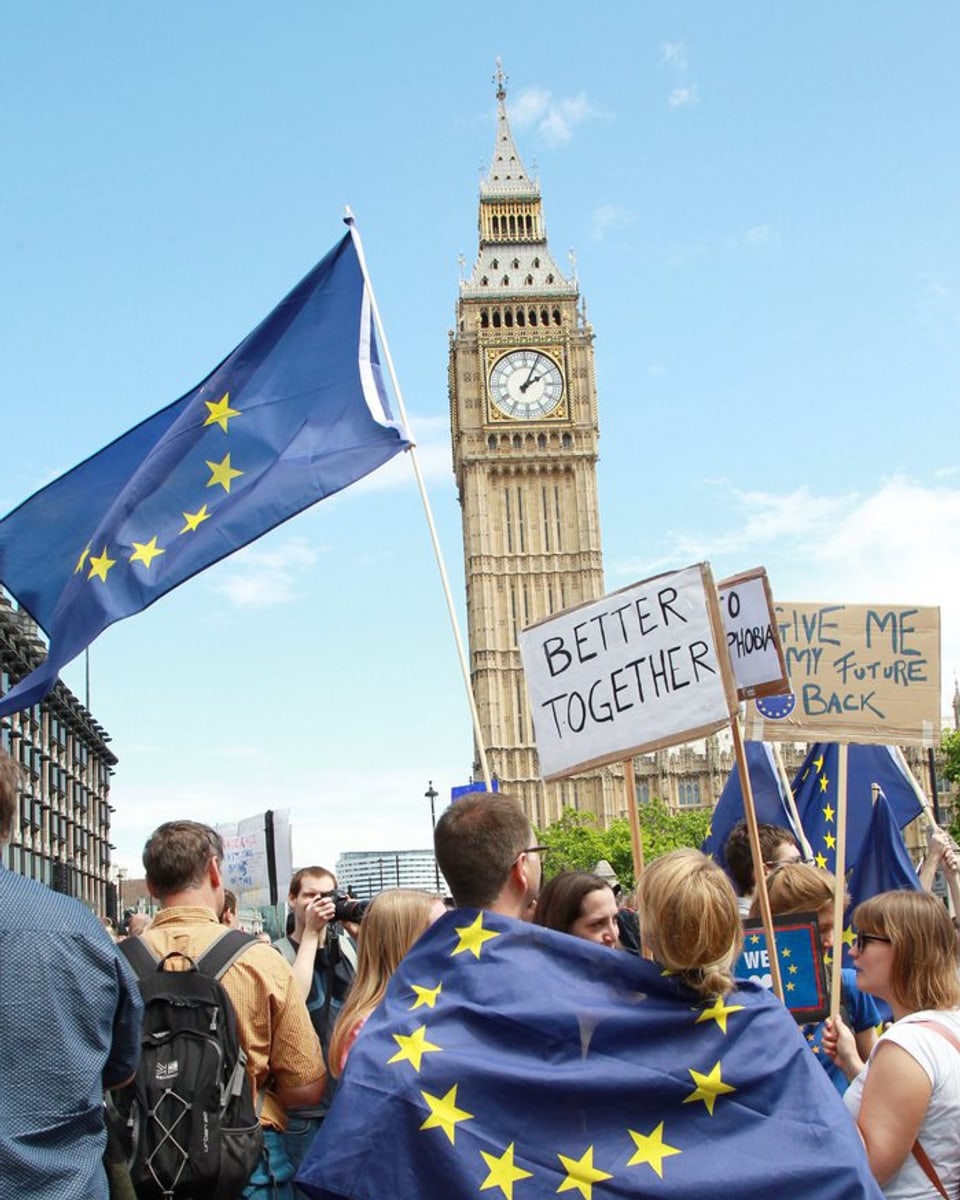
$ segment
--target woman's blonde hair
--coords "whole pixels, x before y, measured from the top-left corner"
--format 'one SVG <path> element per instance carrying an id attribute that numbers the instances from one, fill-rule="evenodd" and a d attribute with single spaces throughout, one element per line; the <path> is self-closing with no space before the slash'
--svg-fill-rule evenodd
<path id="1" fill-rule="evenodd" d="M 356 975 L 336 1022 L 329 1048 L 327 1068 L 334 1077 L 340 1074 L 341 1060 L 351 1033 L 358 1021 L 370 1015 L 379 1004 L 390 980 L 406 953 L 430 924 L 436 905 L 441 902 L 438 896 L 415 890 L 395 888 L 380 893 L 367 908 L 361 924 L 357 944 L 357 964 Z"/>
<path id="2" fill-rule="evenodd" d="M 694 849 L 679 849 L 657 859 L 644 870 L 637 889 L 642 939 L 659 963 L 681 977 L 688 986 L 705 999 L 725 994 L 733 988 L 732 966 L 742 946 L 742 932 L 735 893 L 725 873 L 705 855 Z"/>
<path id="3" fill-rule="evenodd" d="M 777 866 L 765 877 L 771 912 L 774 916 L 793 913 L 818 913 L 827 906 L 833 903 L 836 880 L 832 873 L 804 863 L 790 863 Z M 760 917 L 759 899 L 755 897 L 750 908 L 749 917 Z"/>
<path id="4" fill-rule="evenodd" d="M 950 1009 L 960 1006 L 960 984 L 957 933 L 943 903 L 930 893 L 904 890 L 881 893 L 859 904 L 853 914 L 853 924 L 860 933 L 889 939 L 893 953 L 890 974 L 890 987 L 895 999 L 910 1012 L 928 1009 Z"/>

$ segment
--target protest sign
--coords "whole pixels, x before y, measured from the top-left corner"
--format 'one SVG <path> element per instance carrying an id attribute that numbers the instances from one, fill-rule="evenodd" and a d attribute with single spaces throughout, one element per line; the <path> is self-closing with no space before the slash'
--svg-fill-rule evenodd
<path id="1" fill-rule="evenodd" d="M 242 907 L 265 907 L 276 903 L 278 896 L 285 896 L 287 886 L 292 875 L 292 836 L 288 810 L 258 814 L 234 823 L 218 824 L 216 828 L 224 843 L 223 873 L 225 885 L 235 892 Z"/>
<path id="2" fill-rule="evenodd" d="M 731 663 L 740 699 L 786 693 L 790 690 L 785 662 L 768 579 L 764 568 L 754 568 L 718 583 L 721 611 Z"/>
<path id="3" fill-rule="evenodd" d="M 829 1000 L 817 914 L 787 914 L 773 920 L 780 974 L 783 978 L 783 1001 L 799 1024 L 821 1020 L 829 1014 Z M 751 979 L 772 991 L 772 981 L 767 936 L 760 920 L 746 920 L 744 924 L 744 948 L 734 968 L 735 977 Z"/>
<path id="4" fill-rule="evenodd" d="M 756 699 L 748 704 L 745 725 L 749 740 L 857 742 L 932 747 L 940 742 L 940 633 L 938 608 L 895 605 L 855 605 L 781 602 L 774 606 L 792 691 L 790 695 Z"/>
<path id="5" fill-rule="evenodd" d="M 543 780 L 559 779 L 582 770 L 707 735 L 728 724 L 736 707 L 734 683 L 725 651 L 716 593 L 708 564 L 701 564 L 647 580 L 551 617 L 521 632 L 519 640 Z"/>

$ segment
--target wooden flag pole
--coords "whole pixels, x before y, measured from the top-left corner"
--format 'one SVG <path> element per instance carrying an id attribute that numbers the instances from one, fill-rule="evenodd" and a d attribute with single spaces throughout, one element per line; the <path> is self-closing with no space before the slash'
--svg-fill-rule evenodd
<path id="1" fill-rule="evenodd" d="M 734 716 L 730 723 L 741 786 L 742 796 L 756 883 L 756 890 L 767 946 L 772 988 L 778 999 L 783 1003 L 784 995 L 774 929 L 759 838 L 759 834 L 750 778 L 739 720 Z"/>
<path id="2" fill-rule="evenodd" d="M 848 748 L 846 741 L 838 745 L 837 810 L 837 840 L 835 862 L 834 925 L 834 948 L 832 953 L 830 1007 L 831 1017 L 835 1018 L 840 1011 L 841 991 L 842 941 L 845 892 L 845 852 L 847 817 Z"/>
<path id="3" fill-rule="evenodd" d="M 804 858 L 811 861 L 813 857 L 811 846 L 807 838 L 800 819 L 792 789 L 783 760 L 780 748 L 780 744 L 776 742 L 772 744 L 775 765 L 783 795 L 793 821 L 795 831 L 800 842 Z"/>
<path id="4" fill-rule="evenodd" d="M 631 843 L 635 882 L 638 883 L 644 868 L 644 863 L 641 828 L 640 824 L 636 788 L 634 761 L 632 757 L 624 761 L 627 805 L 631 836 Z"/>

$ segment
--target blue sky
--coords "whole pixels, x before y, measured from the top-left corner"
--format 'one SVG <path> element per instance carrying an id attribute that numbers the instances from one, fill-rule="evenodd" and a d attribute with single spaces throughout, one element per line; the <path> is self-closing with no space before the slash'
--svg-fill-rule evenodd
<path id="1" fill-rule="evenodd" d="M 960 666 L 960 337 L 960 160 L 954 151 L 960 106 L 955 60 L 960 14 L 954 5 L 633 3 L 486 8 L 428 2 L 347 8 L 315 3 L 14 4 L 0 2 L 0 150 L 0 314 L 5 332 L 1 511 L 197 384 L 341 235 L 344 204 L 355 212 L 422 463 L 456 601 L 463 614 L 460 521 L 450 462 L 446 368 L 461 256 L 475 260 L 478 174 L 494 147 L 494 61 L 503 56 L 513 132 L 528 169 L 539 173 L 551 247 L 561 264 L 571 247 L 595 338 L 601 421 L 599 480 L 608 589 L 706 558 L 719 576 L 762 563 L 781 600 L 940 604 L 945 694 Z M 443 796 L 470 774 L 472 730 L 442 593 L 409 463 L 399 460 L 105 633 L 91 651 L 92 707 L 121 758 L 113 791 L 118 862 L 135 870 L 144 838 L 158 821 L 184 815 L 229 821 L 269 807 L 291 809 L 295 860 L 332 862 L 341 850 L 422 847 L 430 842 L 429 779 Z M 78 664 L 64 678 L 83 694 Z"/>

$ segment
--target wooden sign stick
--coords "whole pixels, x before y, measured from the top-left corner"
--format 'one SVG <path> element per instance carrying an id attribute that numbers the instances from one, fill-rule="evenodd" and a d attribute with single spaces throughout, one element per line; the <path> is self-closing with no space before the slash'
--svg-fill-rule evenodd
<path id="1" fill-rule="evenodd" d="M 631 756 L 624 763 L 627 805 L 631 836 L 631 843 L 635 882 L 638 883 L 644 868 L 644 860 L 636 788 L 634 761 Z"/>
<path id="2" fill-rule="evenodd" d="M 834 924 L 834 948 L 832 953 L 830 1013 L 834 1019 L 839 1012 L 841 997 L 842 936 L 845 901 L 845 851 L 847 816 L 848 747 L 846 741 L 838 745 L 837 816 L 837 839 L 835 863 Z"/>

